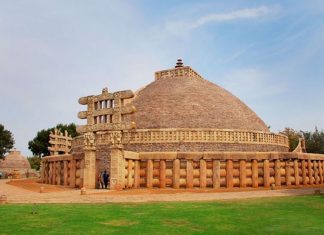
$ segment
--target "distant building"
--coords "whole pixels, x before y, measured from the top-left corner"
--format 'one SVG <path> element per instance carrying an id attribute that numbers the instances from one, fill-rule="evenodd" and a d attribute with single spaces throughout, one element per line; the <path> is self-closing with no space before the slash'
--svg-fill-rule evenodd
<path id="1" fill-rule="evenodd" d="M 0 160 L 0 170 L 4 175 L 4 177 L 10 176 L 13 178 L 24 178 L 27 176 L 31 169 L 31 167 L 27 158 L 22 155 L 21 156 L 21 152 L 16 150 L 11 150 L 8 155 L 6 155 L 4 160 Z"/>

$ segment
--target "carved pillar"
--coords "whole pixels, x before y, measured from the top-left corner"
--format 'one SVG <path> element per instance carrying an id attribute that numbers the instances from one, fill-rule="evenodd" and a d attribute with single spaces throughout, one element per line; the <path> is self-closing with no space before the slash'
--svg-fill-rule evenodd
<path id="1" fill-rule="evenodd" d="M 312 165 L 313 165 L 311 161 L 312 160 L 308 160 L 308 169 L 309 183 L 311 185 L 313 185 L 314 182 L 313 177 L 313 172 Z"/>
<path id="2" fill-rule="evenodd" d="M 85 187 L 91 189 L 95 189 L 96 187 L 96 155 L 95 138 L 95 134 L 93 133 L 86 133 L 84 136 L 85 139 L 84 144 L 84 150 L 85 154 L 84 159 L 83 180 L 83 187 Z"/>
<path id="3" fill-rule="evenodd" d="M 153 160 L 149 159 L 148 161 L 147 159 L 147 167 L 146 171 L 147 170 L 146 174 L 147 178 L 147 188 L 152 188 L 153 184 Z"/>
<path id="4" fill-rule="evenodd" d="M 189 188 L 193 188 L 193 164 L 192 160 L 187 160 L 186 177 L 186 185 L 187 183 L 186 187 Z"/>
<path id="5" fill-rule="evenodd" d="M 319 161 L 314 161 L 314 170 L 315 184 L 319 184 L 320 180 L 319 171 Z"/>
<path id="6" fill-rule="evenodd" d="M 206 162 L 204 159 L 201 159 L 200 162 L 200 186 L 201 188 L 205 188 L 206 186 L 207 173 Z"/>
<path id="7" fill-rule="evenodd" d="M 56 164 L 55 160 L 52 164 L 52 184 L 54 184 L 55 186 L 56 182 L 56 170 L 57 172 L 56 168 Z"/>
<path id="8" fill-rule="evenodd" d="M 254 159 L 252 161 L 252 187 L 254 188 L 258 188 L 258 161 Z"/>
<path id="9" fill-rule="evenodd" d="M 299 185 L 299 172 L 298 161 L 296 158 L 294 161 L 294 173 L 295 181 L 295 185 Z"/>
<path id="10" fill-rule="evenodd" d="M 233 161 L 231 160 L 227 160 L 226 167 L 226 180 L 227 188 L 232 188 L 233 186 Z"/>
<path id="11" fill-rule="evenodd" d="M 302 160 L 301 164 L 302 168 L 302 179 L 303 185 L 306 185 L 307 183 L 307 175 L 306 168 L 306 164 L 305 160 Z"/>
<path id="12" fill-rule="evenodd" d="M 128 183 L 127 187 L 129 188 L 132 188 L 133 186 L 133 160 L 129 159 L 128 162 L 127 170 L 128 172 L 127 185 Z M 135 178 L 135 175 L 134 176 Z"/>
<path id="13" fill-rule="evenodd" d="M 66 161 L 63 161 L 64 166 L 63 167 L 64 171 L 63 176 L 64 174 L 63 182 L 64 186 L 67 186 L 68 184 L 68 161 L 64 160 Z"/>
<path id="14" fill-rule="evenodd" d="M 281 164 L 279 159 L 278 159 L 276 160 L 275 161 L 275 185 L 277 186 L 281 186 Z"/>
<path id="15" fill-rule="evenodd" d="M 120 190 L 124 188 L 125 186 L 125 165 L 124 167 L 125 162 L 122 149 L 118 148 L 111 148 L 111 160 L 110 179 L 110 189 L 115 189 Z"/>
<path id="16" fill-rule="evenodd" d="M 240 170 L 240 186 L 241 188 L 245 188 L 246 186 L 246 161 L 244 160 L 240 160 L 239 164 Z"/>
<path id="17" fill-rule="evenodd" d="M 180 171 L 180 161 L 179 159 L 175 159 L 173 162 L 173 188 L 178 189 L 179 187 Z"/>
<path id="18" fill-rule="evenodd" d="M 265 159 L 267 160 L 264 160 L 264 187 L 269 187 L 270 185 L 270 171 L 269 164 L 269 160 Z"/>
<path id="19" fill-rule="evenodd" d="M 220 161 L 218 160 L 213 160 L 213 188 L 220 188 Z"/>
<path id="20" fill-rule="evenodd" d="M 160 163 L 160 188 L 165 188 L 166 186 L 166 162 L 165 160 L 161 160 Z"/>
<path id="21" fill-rule="evenodd" d="M 69 180 L 70 178 L 69 182 L 71 188 L 72 187 L 74 188 L 75 187 L 76 177 L 76 160 L 74 159 L 72 159 L 70 163 L 71 164 L 70 167 L 70 177 Z"/>
<path id="22" fill-rule="evenodd" d="M 291 174 L 290 169 L 290 161 L 288 160 L 286 160 L 285 165 L 286 179 L 286 185 L 289 186 L 291 185 L 291 181 L 290 178 Z"/>
<path id="23" fill-rule="evenodd" d="M 56 183 L 57 185 L 61 185 L 61 169 L 62 171 L 61 166 L 61 161 L 57 161 L 56 164 L 57 173 L 56 174 Z"/>
<path id="24" fill-rule="evenodd" d="M 134 171 L 134 188 L 139 188 L 140 186 L 140 162 L 139 160 L 135 160 Z"/>

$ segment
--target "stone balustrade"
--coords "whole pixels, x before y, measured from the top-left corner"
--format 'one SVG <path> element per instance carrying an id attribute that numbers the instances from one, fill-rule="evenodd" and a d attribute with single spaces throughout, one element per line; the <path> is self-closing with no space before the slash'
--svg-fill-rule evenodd
<path id="1" fill-rule="evenodd" d="M 222 143 L 245 144 L 268 145 L 280 146 L 288 149 L 288 139 L 285 135 L 270 133 L 255 131 L 228 130 L 210 129 L 138 129 L 133 131 L 124 131 L 123 134 L 122 140 L 124 144 L 136 144 L 159 143 L 178 143 L 182 142 L 191 143 Z M 96 133 L 96 145 L 109 145 L 111 141 L 110 134 L 106 132 Z M 80 136 L 72 140 L 72 147 L 73 151 L 82 151 L 84 138 Z"/>
<path id="2" fill-rule="evenodd" d="M 64 155 L 56 155 L 45 157 L 42 160 L 41 178 L 41 182 L 47 184 L 60 185 L 72 187 L 82 187 L 83 183 L 84 156 L 83 154 L 66 154 Z"/>
<path id="3" fill-rule="evenodd" d="M 124 143 L 163 143 L 178 142 L 182 141 L 187 142 L 204 142 L 227 143 L 237 143 L 260 144 L 270 144 L 283 146 L 288 147 L 288 139 L 285 135 L 270 133 L 255 131 L 228 130 L 212 129 L 156 129 L 158 130 L 150 129 L 147 130 L 139 129 L 135 132 L 125 131 L 124 134 Z"/>
<path id="4" fill-rule="evenodd" d="M 276 152 L 264 153 L 252 152 L 248 153 L 236 152 L 213 152 L 187 153 L 181 152 L 159 153 L 155 152 L 153 153 L 139 153 L 138 158 L 125 156 L 125 188 L 165 188 L 169 187 L 176 188 L 213 188 L 217 189 L 224 188 L 260 188 L 258 187 L 269 188 L 270 186 L 279 187 L 317 185 L 324 184 L 324 155 L 292 153 L 280 153 Z"/>
<path id="5" fill-rule="evenodd" d="M 190 67 L 188 66 L 184 66 L 186 67 L 181 67 L 173 69 L 158 71 L 159 72 L 155 72 L 155 80 L 158 80 L 162 78 L 166 78 L 183 77 L 194 78 L 199 79 L 203 79 L 203 77 Z"/>

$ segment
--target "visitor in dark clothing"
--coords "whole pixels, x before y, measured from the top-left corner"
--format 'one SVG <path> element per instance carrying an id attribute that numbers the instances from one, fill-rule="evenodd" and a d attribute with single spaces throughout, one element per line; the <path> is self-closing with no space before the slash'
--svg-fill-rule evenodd
<path id="1" fill-rule="evenodd" d="M 105 187 L 106 190 L 107 188 L 109 179 L 109 175 L 106 170 L 105 170 L 103 174 L 103 179 Z"/>

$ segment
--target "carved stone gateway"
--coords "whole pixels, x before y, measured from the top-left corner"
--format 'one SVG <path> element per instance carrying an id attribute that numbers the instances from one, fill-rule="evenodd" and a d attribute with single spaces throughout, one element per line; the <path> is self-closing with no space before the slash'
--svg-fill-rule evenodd
<path id="1" fill-rule="evenodd" d="M 78 102 L 83 105 L 87 105 L 87 111 L 82 111 L 77 114 L 80 119 L 87 119 L 87 124 L 82 126 L 77 126 L 77 131 L 80 133 L 94 132 L 101 131 L 119 131 L 132 129 L 136 127 L 134 122 L 127 122 L 123 121 L 125 115 L 135 112 L 135 107 L 129 104 L 124 105 L 124 100 L 129 99 L 134 97 L 134 93 L 130 90 L 120 91 L 112 93 L 109 93 L 107 88 L 104 88 L 101 95 L 93 96 L 81 97 Z"/>
<path id="2" fill-rule="evenodd" d="M 65 129 L 64 135 L 60 130 L 59 130 L 55 128 L 53 132 L 51 133 L 50 134 L 50 140 L 49 142 L 51 146 L 47 149 L 50 151 L 50 155 L 56 155 L 61 153 L 64 154 L 68 154 L 71 150 L 71 146 L 72 138 Z"/>
<path id="3" fill-rule="evenodd" d="M 125 120 L 124 116 L 135 112 L 135 107 L 130 104 L 125 104 L 125 100 L 129 99 L 134 97 L 134 93 L 130 90 L 114 92 L 115 93 L 109 93 L 107 88 L 104 88 L 101 95 L 93 96 L 81 97 L 78 102 L 83 105 L 87 105 L 87 111 L 82 111 L 77 114 L 80 119 L 87 119 L 87 125 L 77 126 L 77 131 L 84 134 L 84 147 L 85 157 L 84 180 L 84 187 L 91 188 L 95 188 L 96 170 L 96 146 L 97 142 L 95 132 L 108 133 L 108 141 L 110 144 L 110 188 L 115 189 L 124 187 L 124 164 L 122 139 L 123 137 L 123 131 L 132 129 L 136 127 L 134 122 L 124 121 Z"/>

